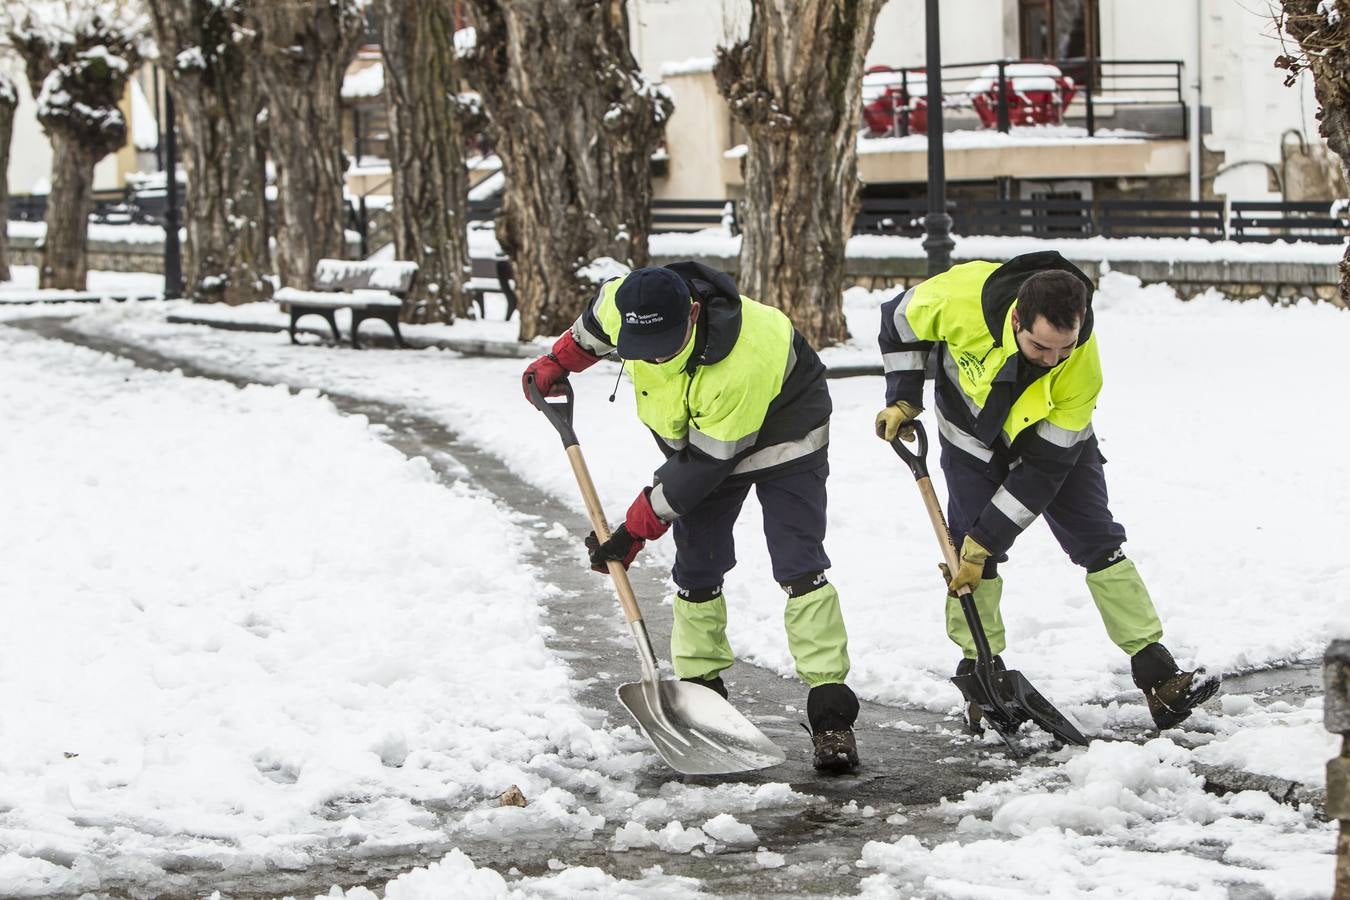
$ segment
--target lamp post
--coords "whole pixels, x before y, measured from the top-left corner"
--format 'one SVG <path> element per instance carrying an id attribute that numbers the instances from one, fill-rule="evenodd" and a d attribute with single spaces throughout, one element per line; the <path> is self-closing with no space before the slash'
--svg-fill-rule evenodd
<path id="1" fill-rule="evenodd" d="M 166 79 L 165 94 L 164 121 L 168 124 L 161 124 L 164 140 L 166 186 L 164 224 L 165 233 L 164 250 L 164 295 L 167 300 L 182 297 L 181 251 L 179 237 L 180 222 L 178 205 L 176 128 L 173 96 Z"/>
<path id="2" fill-rule="evenodd" d="M 945 184 L 943 105 L 938 0 L 926 0 L 926 44 L 928 175 L 927 210 L 923 246 L 927 255 L 927 271 L 929 276 L 940 274 L 951 267 L 951 255 L 954 245 L 951 235 L 952 220 L 946 211 Z"/>

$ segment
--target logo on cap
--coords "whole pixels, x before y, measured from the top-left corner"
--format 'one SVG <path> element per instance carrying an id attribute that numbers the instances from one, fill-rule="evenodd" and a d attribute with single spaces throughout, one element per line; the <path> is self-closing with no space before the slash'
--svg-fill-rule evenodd
<path id="1" fill-rule="evenodd" d="M 623 321 L 625 325 L 647 326 L 660 324 L 664 321 L 664 317 L 660 312 L 640 313 L 634 310 L 623 314 Z"/>

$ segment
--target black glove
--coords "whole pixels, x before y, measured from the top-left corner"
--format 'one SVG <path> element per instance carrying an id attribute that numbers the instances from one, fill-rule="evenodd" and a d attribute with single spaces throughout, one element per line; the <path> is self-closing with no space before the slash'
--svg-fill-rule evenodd
<path id="1" fill-rule="evenodd" d="M 608 573 L 607 561 L 619 561 L 627 571 L 637 554 L 645 545 L 645 540 L 632 536 L 625 525 L 621 524 L 612 533 L 608 540 L 601 543 L 593 530 L 584 540 L 589 556 L 592 570 L 604 574 Z"/>

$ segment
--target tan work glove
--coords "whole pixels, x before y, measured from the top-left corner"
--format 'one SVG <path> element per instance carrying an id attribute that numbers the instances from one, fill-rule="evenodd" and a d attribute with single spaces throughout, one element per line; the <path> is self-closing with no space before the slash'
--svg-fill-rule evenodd
<path id="1" fill-rule="evenodd" d="M 961 547 L 958 571 L 953 575 L 946 563 L 940 563 L 939 567 L 948 583 L 949 590 L 954 596 L 963 588 L 975 589 L 982 579 L 985 563 L 991 553 L 967 534 Z"/>
<path id="2" fill-rule="evenodd" d="M 897 436 L 908 442 L 915 441 L 915 430 L 912 422 L 921 414 L 922 410 L 903 400 L 899 400 L 880 411 L 876 416 L 874 423 L 875 432 L 877 436 L 888 442 L 893 442 Z"/>

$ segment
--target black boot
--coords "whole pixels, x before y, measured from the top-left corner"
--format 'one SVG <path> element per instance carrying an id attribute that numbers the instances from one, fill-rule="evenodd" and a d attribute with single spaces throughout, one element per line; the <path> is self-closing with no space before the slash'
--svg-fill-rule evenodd
<path id="1" fill-rule="evenodd" d="M 728 692 L 720 675 L 711 679 L 707 679 L 695 677 L 690 677 L 682 678 L 681 681 L 699 685 L 710 689 L 716 692 L 724 699 L 728 699 Z"/>
<path id="2" fill-rule="evenodd" d="M 969 731 L 976 735 L 983 735 L 985 731 L 979 701 L 988 703 L 990 698 L 979 697 L 977 698 L 966 698 L 963 714 L 963 719 Z M 963 658 L 959 663 L 955 673 L 957 677 L 973 674 L 976 659 Z M 1007 671 L 1001 656 L 995 655 L 991 661 L 991 668 L 997 672 Z M 972 681 L 971 688 L 976 691 L 980 690 L 979 685 Z"/>
<path id="3" fill-rule="evenodd" d="M 1221 682 L 1221 677 L 1208 675 L 1202 667 L 1191 671 L 1180 670 L 1169 651 L 1159 643 L 1152 643 L 1134 655 L 1131 659 L 1133 681 L 1144 693 L 1150 713 L 1157 728 L 1162 730 L 1176 726 L 1189 717 L 1193 709 L 1212 697 L 1217 691 Z"/>
<path id="4" fill-rule="evenodd" d="M 860 763 L 852 727 L 858 714 L 859 704 L 856 696 L 846 684 L 827 684 L 812 688 L 808 694 L 807 711 L 813 746 L 813 765 L 818 771 L 841 774 L 853 771 Z"/>

